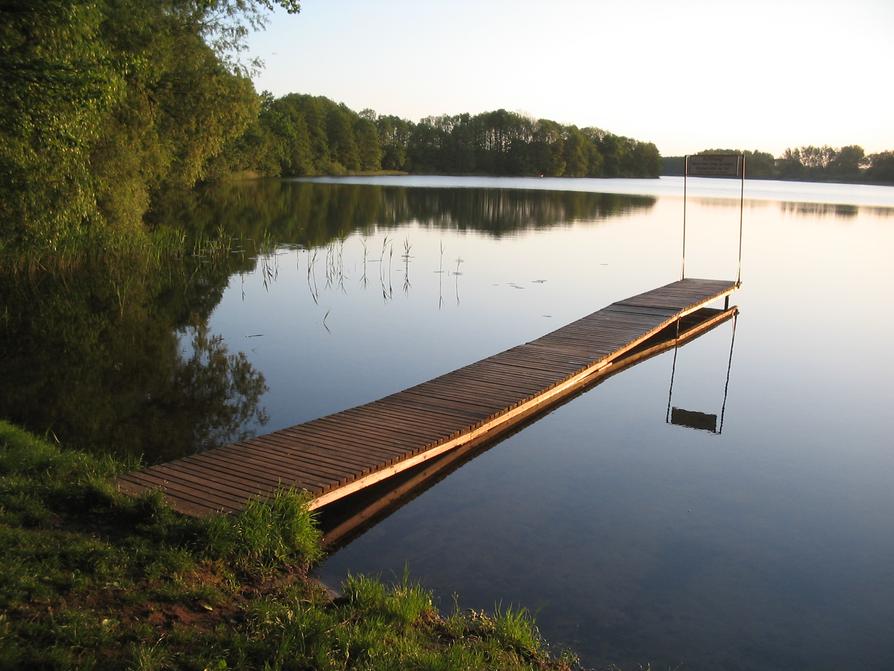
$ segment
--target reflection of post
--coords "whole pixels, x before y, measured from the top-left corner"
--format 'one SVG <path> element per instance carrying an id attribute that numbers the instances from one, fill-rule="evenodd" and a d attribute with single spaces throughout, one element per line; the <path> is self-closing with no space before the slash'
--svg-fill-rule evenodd
<path id="1" fill-rule="evenodd" d="M 676 331 L 674 351 L 670 384 L 666 416 L 666 423 L 670 422 L 671 404 L 672 394 L 675 372 L 676 363 L 679 346 L 678 347 L 679 336 L 680 320 L 677 320 L 676 325 Z"/>
<path id="2" fill-rule="evenodd" d="M 735 337 L 738 313 L 734 317 L 732 330 L 732 334 L 726 379 L 724 389 L 724 396 L 721 410 L 720 425 L 718 433 L 722 433 L 723 424 L 729 384 Z"/>
<path id="3" fill-rule="evenodd" d="M 693 429 L 705 430 L 718 435 L 722 433 L 733 354 L 738 313 L 737 310 L 733 317 L 733 321 L 730 350 L 728 360 L 721 411 L 718 425 L 718 418 L 716 414 L 706 413 L 684 409 L 672 406 L 672 398 L 678 349 L 679 345 L 675 344 L 668 398 L 666 413 L 666 423 Z M 679 321 L 678 319 L 677 337 L 675 342 L 679 342 Z"/>

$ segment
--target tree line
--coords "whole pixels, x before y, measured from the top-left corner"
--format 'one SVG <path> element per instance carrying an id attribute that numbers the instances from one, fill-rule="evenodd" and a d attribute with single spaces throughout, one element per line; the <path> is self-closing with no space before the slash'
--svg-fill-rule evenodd
<path id="1" fill-rule="evenodd" d="M 325 97 L 291 94 L 278 98 L 263 94 L 260 115 L 245 134 L 228 147 L 223 171 L 251 170 L 266 175 L 300 176 L 386 170 L 435 174 L 529 175 L 588 177 L 657 177 L 661 160 L 656 146 L 595 128 L 580 128 L 545 119 L 535 119 L 502 109 L 478 114 L 429 116 L 416 123 L 391 115 L 379 115 L 367 108 L 358 113 Z"/>
<path id="2" fill-rule="evenodd" d="M 867 155 L 860 145 L 851 145 L 835 148 L 826 145 L 818 147 L 810 145 L 785 150 L 781 156 L 775 158 L 768 152 L 715 149 L 705 150 L 699 153 L 740 153 L 746 156 L 746 177 L 758 179 L 770 179 L 894 184 L 894 151 L 885 151 Z M 682 175 L 684 168 L 684 156 L 662 157 L 661 175 Z"/>

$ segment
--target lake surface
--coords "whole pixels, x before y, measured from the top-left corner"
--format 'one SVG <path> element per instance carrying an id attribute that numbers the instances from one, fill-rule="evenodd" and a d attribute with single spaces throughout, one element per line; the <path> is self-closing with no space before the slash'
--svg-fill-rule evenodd
<path id="1" fill-rule="evenodd" d="M 749 181 L 745 186 L 743 287 L 733 298 L 740 315 L 675 352 L 668 351 L 608 379 L 468 461 L 333 553 L 317 570 L 333 586 L 349 572 L 399 578 L 404 569 L 438 593 L 442 608 L 462 607 L 525 606 L 534 612 L 548 641 L 578 651 L 585 665 L 693 669 L 894 669 L 894 441 L 891 437 L 894 361 L 890 346 L 894 277 L 894 188 Z M 69 444 L 161 461 L 254 433 L 266 432 L 372 400 L 542 335 L 617 300 L 674 281 L 680 274 L 682 180 L 509 179 L 412 177 L 266 182 L 229 185 L 169 204 L 156 219 L 188 226 L 192 238 L 233 236 L 224 256 L 207 251 L 175 268 L 135 278 L 126 272 L 0 284 L 3 359 L 0 363 L 0 414 Z M 738 182 L 689 180 L 687 275 L 734 280 L 737 268 Z M 665 421 L 671 405 L 725 417 L 721 435 L 684 428 Z"/>

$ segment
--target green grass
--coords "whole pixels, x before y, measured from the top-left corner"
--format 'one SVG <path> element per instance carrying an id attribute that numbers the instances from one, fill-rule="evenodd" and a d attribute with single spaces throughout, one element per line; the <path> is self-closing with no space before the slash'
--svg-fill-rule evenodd
<path id="1" fill-rule="evenodd" d="M 0 669 L 217 669 L 572 669 L 573 658 L 552 659 L 527 610 L 497 608 L 493 614 L 456 610 L 445 618 L 434 609 L 432 595 L 405 575 L 395 586 L 362 576 L 349 576 L 336 600 L 307 574 L 311 565 L 321 557 L 320 534 L 302 493 L 283 490 L 267 501 L 253 501 L 242 513 L 197 520 L 174 514 L 158 493 L 132 499 L 116 492 L 114 477 L 136 465 L 66 450 L 0 421 L 0 552 L 5 562 L 0 577 Z"/>
<path id="2" fill-rule="evenodd" d="M 306 494 L 289 490 L 280 490 L 268 501 L 252 500 L 240 514 L 233 516 L 216 516 L 209 519 L 205 529 L 206 553 L 211 558 L 228 558 L 235 565 L 246 570 L 271 570 L 299 556 L 306 563 L 313 563 L 323 555 L 320 546 L 321 536 L 306 505 L 307 499 Z"/>
<path id="3" fill-rule="evenodd" d="M 504 611 L 499 603 L 495 608 L 493 619 L 495 632 L 498 638 L 505 644 L 525 653 L 533 655 L 542 649 L 542 640 L 533 618 L 525 608 L 517 608 L 507 607 Z"/>

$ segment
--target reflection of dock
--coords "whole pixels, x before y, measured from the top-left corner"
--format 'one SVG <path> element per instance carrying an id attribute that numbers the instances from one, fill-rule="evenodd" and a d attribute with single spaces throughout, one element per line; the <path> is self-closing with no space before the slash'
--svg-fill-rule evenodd
<path id="1" fill-rule="evenodd" d="M 442 456 L 325 507 L 319 522 L 324 534 L 324 544 L 330 548 L 340 546 L 358 535 L 467 463 L 497 444 L 491 435 L 472 440 Z M 685 344 L 734 317 L 738 308 L 723 309 L 701 308 L 679 320 L 679 331 L 676 325 L 668 326 L 587 379 L 585 383 L 553 404 L 542 406 L 521 416 L 499 434 L 501 440 L 537 421 L 547 414 L 591 389 L 606 379 L 634 365 L 668 350 Z"/>
<path id="2" fill-rule="evenodd" d="M 366 488 L 454 449 L 497 437 L 531 415 L 549 407 L 618 367 L 642 358 L 654 346 L 645 343 L 669 326 L 679 324 L 689 337 L 725 319 L 733 311 L 704 311 L 704 305 L 735 292 L 737 283 L 688 278 L 615 303 L 540 338 L 374 402 L 252 439 L 130 473 L 119 480 L 121 490 L 135 495 L 152 488 L 162 489 L 174 509 L 192 515 L 239 510 L 249 498 L 268 495 L 282 486 L 308 490 L 312 508 L 318 508 Z M 681 317 L 704 315 L 695 325 Z"/>

